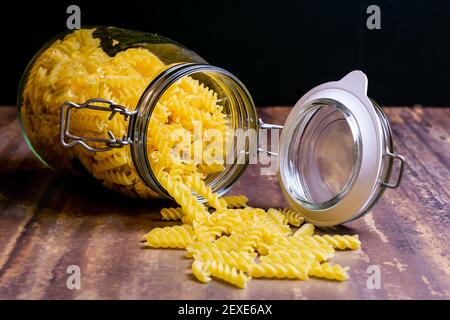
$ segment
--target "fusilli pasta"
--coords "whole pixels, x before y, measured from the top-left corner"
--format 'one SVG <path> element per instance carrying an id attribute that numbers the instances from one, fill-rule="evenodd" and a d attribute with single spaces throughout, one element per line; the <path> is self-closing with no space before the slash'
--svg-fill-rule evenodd
<path id="1" fill-rule="evenodd" d="M 148 245 L 154 248 L 184 248 L 192 242 L 194 238 L 194 233 L 192 227 L 188 225 L 181 225 L 183 226 L 178 226 L 159 228 L 155 228 L 148 233 L 145 237 Z"/>
<path id="2" fill-rule="evenodd" d="M 304 218 L 302 217 L 300 213 L 288 208 L 286 208 L 282 210 L 280 208 L 279 212 L 280 210 L 285 216 L 289 224 L 296 227 L 300 227 L 300 225 L 304 222 Z"/>
<path id="3" fill-rule="evenodd" d="M 244 195 L 241 195 L 237 196 L 226 196 L 222 197 L 225 201 L 227 205 L 228 208 L 242 208 L 247 206 L 248 198 Z"/>

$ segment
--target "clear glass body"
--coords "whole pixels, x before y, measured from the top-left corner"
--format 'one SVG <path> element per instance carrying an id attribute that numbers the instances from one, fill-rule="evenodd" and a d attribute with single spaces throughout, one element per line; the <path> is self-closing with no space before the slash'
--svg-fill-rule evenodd
<path id="1" fill-rule="evenodd" d="M 257 129 L 256 110 L 250 95 L 238 79 L 225 70 L 209 65 L 196 53 L 169 39 L 157 35 L 109 27 L 93 27 L 63 34 L 50 41 L 34 56 L 25 72 L 20 85 L 18 97 L 18 108 L 23 131 L 28 144 L 39 159 L 53 169 L 84 171 L 103 182 L 105 186 L 134 197 L 148 198 L 169 195 L 159 182 L 152 167 L 152 156 L 156 153 L 152 134 L 157 135 L 160 129 L 152 122 L 152 117 L 158 117 L 167 104 L 176 101 L 179 111 L 187 118 L 191 117 L 207 126 L 216 119 L 222 119 L 228 129 Z M 128 137 L 129 143 L 113 147 L 110 146 L 99 152 L 88 151 L 80 145 L 65 149 L 61 143 L 61 107 L 69 101 L 80 106 L 88 99 L 105 99 L 123 107 L 133 115 L 128 118 L 105 111 L 74 108 L 69 116 L 71 135 L 86 137 L 86 145 L 98 149 L 106 146 L 94 139 Z M 201 171 L 206 177 L 205 181 L 215 192 L 224 193 L 239 177 L 247 166 L 250 153 L 256 150 L 256 145 L 238 134 L 233 145 L 234 160 L 223 163 L 219 170 L 208 168 Z M 174 114 L 168 114 L 165 123 L 189 128 L 189 122 L 179 123 Z"/>

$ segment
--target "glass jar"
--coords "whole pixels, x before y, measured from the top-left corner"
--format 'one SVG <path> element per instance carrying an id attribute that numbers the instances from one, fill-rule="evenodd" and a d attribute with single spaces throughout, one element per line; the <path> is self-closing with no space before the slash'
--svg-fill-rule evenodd
<path id="1" fill-rule="evenodd" d="M 219 195 L 224 194 L 239 178 L 257 152 L 267 152 L 258 146 L 257 134 L 260 129 L 277 129 L 283 126 L 265 124 L 258 118 L 252 98 L 245 87 L 235 76 L 223 69 L 207 64 L 200 56 L 169 39 L 156 35 L 110 27 L 97 27 L 67 33 L 51 41 L 38 52 L 27 67 L 19 88 L 18 105 L 21 123 L 26 140 L 36 156 L 53 169 L 87 170 L 89 174 L 102 181 L 107 187 L 132 196 L 145 198 L 172 197 L 158 178 L 158 166 L 163 160 L 155 137 L 173 128 L 161 123 L 182 124 L 182 129 L 190 129 L 188 150 L 199 148 L 204 154 L 204 133 L 197 134 L 195 125 L 199 123 L 208 128 L 222 132 L 232 144 L 219 143 L 219 151 L 223 146 L 222 162 L 192 163 L 205 177 L 205 184 Z M 307 220 L 322 226 L 339 224 L 360 217 L 374 205 L 386 188 L 399 186 L 403 170 L 404 159 L 394 153 L 390 127 L 381 109 L 367 97 L 367 79 L 361 71 L 354 71 L 339 81 L 324 84 L 313 89 L 302 97 L 290 113 L 282 132 L 279 149 L 279 175 L 282 188 L 290 205 L 304 214 Z M 396 184 L 388 183 L 394 159 L 399 159 L 400 169 Z M 168 104 L 185 116 L 182 120 L 169 112 Z M 205 201 L 204 197 L 194 193 L 199 201 Z M 179 142 L 170 140 L 166 143 L 173 146 Z"/>
<path id="2" fill-rule="evenodd" d="M 209 65 L 200 56 L 169 39 L 157 35 L 109 27 L 97 27 L 66 33 L 52 40 L 37 53 L 28 66 L 20 85 L 18 100 L 19 113 L 26 140 L 36 156 L 49 167 L 60 170 L 88 170 L 89 174 L 102 181 L 107 187 L 135 197 L 149 198 L 169 195 L 158 182 L 150 166 L 148 150 L 148 128 L 155 108 L 163 94 L 182 80 L 191 81 L 182 84 L 200 92 L 205 99 L 214 99 L 208 92 L 214 92 L 221 103 L 222 112 L 229 117 L 229 127 L 245 131 L 258 128 L 256 110 L 248 92 L 238 79 L 225 70 Z M 220 172 L 208 175 L 207 184 L 218 194 L 226 192 L 243 172 L 248 162 L 249 153 L 235 152 L 242 160 L 229 164 Z M 236 148 L 252 150 L 254 146 L 244 146 L 243 137 L 238 137 Z M 188 115 L 196 119 L 196 114 Z"/>

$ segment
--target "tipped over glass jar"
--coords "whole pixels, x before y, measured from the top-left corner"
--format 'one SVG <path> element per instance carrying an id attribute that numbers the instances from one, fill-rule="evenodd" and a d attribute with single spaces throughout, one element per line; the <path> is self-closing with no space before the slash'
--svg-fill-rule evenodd
<path id="1" fill-rule="evenodd" d="M 367 97 L 367 77 L 360 71 L 353 71 L 340 80 L 319 85 L 304 95 L 293 108 L 283 126 L 265 124 L 259 119 L 251 96 L 243 84 L 229 72 L 209 64 L 194 52 L 171 40 L 157 35 L 111 27 L 95 27 L 68 32 L 48 42 L 33 58 L 26 69 L 19 88 L 18 109 L 25 138 L 36 156 L 49 167 L 61 170 L 82 170 L 99 180 L 107 187 L 134 197 L 149 198 L 159 197 L 192 199 L 211 202 L 217 201 L 239 178 L 257 152 L 267 152 L 258 147 L 258 133 L 260 129 L 283 128 L 278 151 L 270 154 L 279 158 L 279 182 L 289 204 L 304 215 L 306 220 L 320 226 L 335 225 L 355 219 L 368 212 L 386 189 L 399 186 L 405 161 L 394 152 L 390 126 L 381 108 Z M 395 182 L 391 182 L 391 171 L 396 159 L 400 167 Z"/>

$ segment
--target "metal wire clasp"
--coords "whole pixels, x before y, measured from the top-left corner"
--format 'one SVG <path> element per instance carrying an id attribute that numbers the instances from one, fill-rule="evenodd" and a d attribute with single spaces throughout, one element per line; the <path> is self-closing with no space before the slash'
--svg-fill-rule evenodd
<path id="1" fill-rule="evenodd" d="M 283 129 L 283 126 L 279 125 L 270 124 L 264 123 L 262 119 L 260 118 L 259 117 L 258 122 L 259 129 L 269 129 L 267 130 L 276 129 Z M 278 156 L 278 152 L 275 152 L 267 150 L 259 146 L 259 140 L 258 142 L 258 150 L 257 148 L 258 153 L 264 153 L 270 156 Z"/>
<path id="2" fill-rule="evenodd" d="M 83 137 L 75 135 L 70 132 L 70 116 L 72 108 L 81 109 L 86 109 L 110 112 L 108 120 L 112 120 L 117 113 L 124 116 L 124 121 L 132 120 L 132 119 L 138 111 L 129 111 L 126 107 L 116 104 L 114 101 L 100 98 L 93 98 L 95 99 L 90 99 L 81 104 L 70 102 L 66 102 L 61 106 L 60 117 L 60 122 L 61 126 L 60 133 L 60 141 L 63 146 L 69 148 L 78 144 L 90 151 L 95 152 L 99 152 L 112 150 L 114 148 L 119 148 L 132 143 L 131 136 L 132 125 L 128 125 L 128 133 L 118 140 L 114 135 L 112 131 L 108 131 L 109 138 Z M 106 147 L 94 147 L 90 146 L 85 142 L 93 142 L 104 143 Z M 102 106 L 97 104 L 102 104 L 108 106 Z"/>

